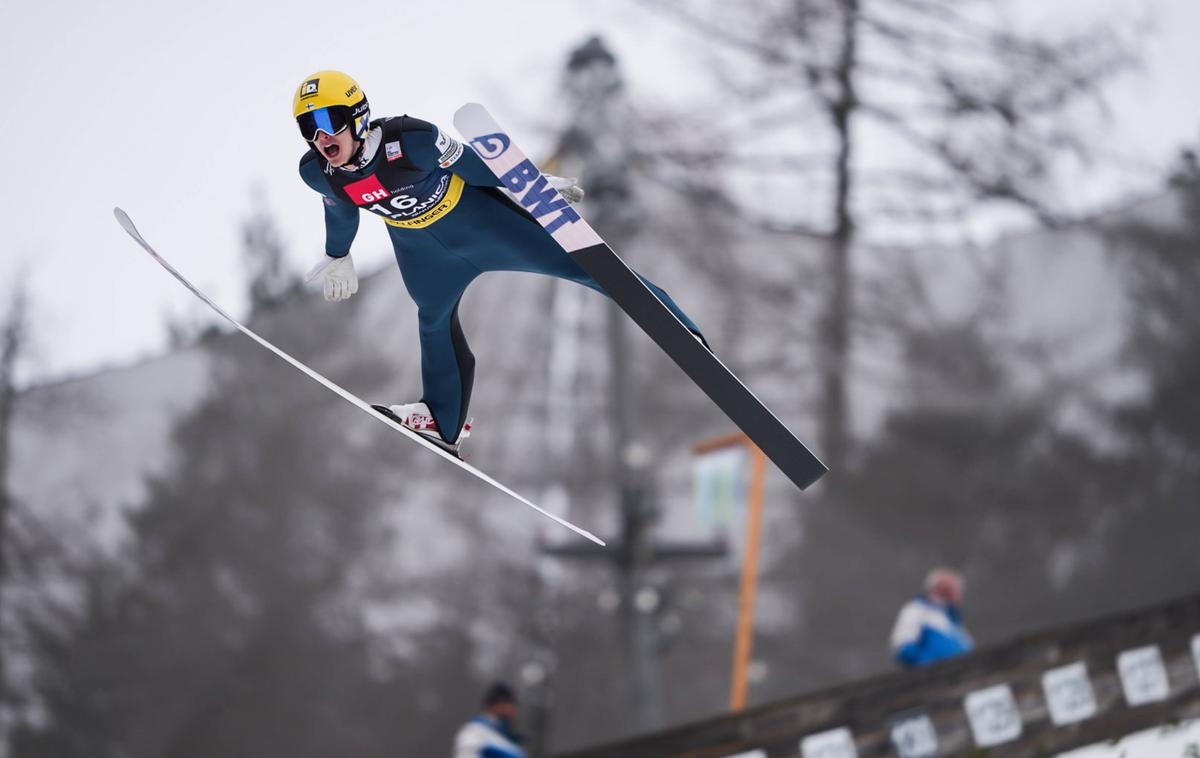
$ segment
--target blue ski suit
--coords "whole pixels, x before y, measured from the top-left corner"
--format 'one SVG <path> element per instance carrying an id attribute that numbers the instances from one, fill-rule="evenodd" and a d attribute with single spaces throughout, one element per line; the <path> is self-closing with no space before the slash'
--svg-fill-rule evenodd
<path id="1" fill-rule="evenodd" d="M 335 169 L 313 149 L 301 158 L 299 170 L 304 182 L 324 197 L 327 256 L 347 256 L 358 228 L 360 208 L 384 217 L 406 288 L 418 307 L 423 397 L 447 442 L 455 442 L 465 420 L 473 383 L 474 361 L 458 318 L 458 305 L 468 284 L 487 271 L 522 271 L 560 277 L 603 292 L 597 283 L 533 219 L 499 189 L 500 182 L 469 145 L 463 145 L 426 122 L 406 116 L 373 121 L 362 151 L 354 164 Z M 699 329 L 662 289 L 642 279 L 689 330 L 699 335 Z"/>

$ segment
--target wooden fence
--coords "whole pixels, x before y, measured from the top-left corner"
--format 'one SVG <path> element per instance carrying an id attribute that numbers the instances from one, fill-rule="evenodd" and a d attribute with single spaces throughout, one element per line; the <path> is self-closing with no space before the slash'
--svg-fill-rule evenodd
<path id="1" fill-rule="evenodd" d="M 1119 737 L 1154 726 L 1200 717 L 1200 598 L 1199 594 L 1154 607 L 1043 631 L 923 669 L 892 673 L 629 739 L 563 754 L 556 758 L 842 758 L 974 756 L 1041 756 Z"/>

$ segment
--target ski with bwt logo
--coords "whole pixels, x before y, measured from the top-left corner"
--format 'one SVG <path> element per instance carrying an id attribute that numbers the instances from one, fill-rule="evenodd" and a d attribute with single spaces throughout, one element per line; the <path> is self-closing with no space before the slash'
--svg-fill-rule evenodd
<path id="1" fill-rule="evenodd" d="M 805 489 L 829 471 L 826 466 L 671 312 L 552 186 L 481 104 L 469 103 L 458 109 L 453 121 L 459 132 L 518 201 L 636 323 L 801 490 Z"/>

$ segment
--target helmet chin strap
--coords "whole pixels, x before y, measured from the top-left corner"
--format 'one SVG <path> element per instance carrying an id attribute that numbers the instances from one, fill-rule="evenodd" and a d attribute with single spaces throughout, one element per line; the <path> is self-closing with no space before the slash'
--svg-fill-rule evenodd
<path id="1" fill-rule="evenodd" d="M 362 167 L 362 155 L 367 141 L 354 138 L 355 149 L 350 158 L 343 164 L 342 168 L 352 166 L 356 169 Z"/>
<path id="2" fill-rule="evenodd" d="M 354 140 L 356 147 L 350 158 L 340 168 L 346 171 L 355 171 L 364 168 L 377 154 L 382 134 L 380 129 L 369 129 L 364 139 L 360 140 L 356 138 Z"/>

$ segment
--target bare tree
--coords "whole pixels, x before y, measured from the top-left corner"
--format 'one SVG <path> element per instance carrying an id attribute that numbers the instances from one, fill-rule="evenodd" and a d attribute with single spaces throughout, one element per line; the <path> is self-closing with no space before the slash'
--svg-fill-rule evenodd
<path id="1" fill-rule="evenodd" d="M 750 169 L 758 179 L 783 174 L 798 180 L 804 191 L 789 196 L 787 215 L 795 228 L 821 234 L 827 241 L 827 296 L 821 330 L 823 456 L 835 468 L 841 467 L 849 446 L 847 389 L 855 308 L 852 255 L 869 223 L 877 237 L 902 238 L 939 224 L 964 222 L 981 209 L 1010 205 L 1047 222 L 1061 217 L 1056 179 L 1066 164 L 1085 165 L 1094 154 L 1086 126 L 1103 110 L 1101 87 L 1132 62 L 1125 42 L 1113 31 L 1102 26 L 1069 32 L 1052 40 L 1017 33 L 1005 22 L 1011 5 L 1007 0 L 772 0 L 729 12 L 728 5 L 709 0 L 692 0 L 679 4 L 643 4 L 701 34 L 729 95 L 726 141 L 738 152 L 725 166 L 731 170 Z"/>
<path id="2" fill-rule="evenodd" d="M 280 305 L 301 286 L 300 277 L 288 264 L 286 250 L 277 224 L 266 203 L 264 189 L 256 184 L 251 190 L 251 211 L 240 223 L 241 252 L 240 257 L 245 274 L 245 286 L 251 315 Z M 213 321 L 213 313 L 194 300 L 182 310 L 169 312 L 164 317 L 168 334 L 168 344 L 173 348 L 187 347 L 203 339 L 219 334 L 222 327 Z"/>
<path id="3" fill-rule="evenodd" d="M 610 303 L 605 320 L 608 402 L 600 422 L 608 431 L 607 448 L 601 452 L 607 482 L 620 509 L 618 537 L 604 551 L 570 545 L 550 549 L 558 555 L 602 563 L 612 572 L 616 593 L 617 648 L 625 692 L 625 728 L 643 731 L 663 726 L 666 695 L 663 685 L 662 654 L 667 635 L 657 613 L 668 580 L 665 564 L 697 563 L 722 555 L 708 543 L 698 545 L 657 540 L 655 533 L 660 514 L 655 470 L 661 444 L 671 436 L 647 434 L 647 426 L 668 426 L 660 411 L 670 393 L 670 383 L 652 374 L 653 361 L 663 359 L 651 345 L 634 340 L 628 315 Z M 567 173 L 578 172 L 587 191 L 587 214 L 599 231 L 620 251 L 638 247 L 662 201 L 639 169 L 654 123 L 630 101 L 618 60 L 599 37 L 593 37 L 571 51 L 564 79 L 564 98 L 570 107 L 568 121 L 559 138 L 552 165 L 563 164 Z"/>
<path id="4" fill-rule="evenodd" d="M 3 603 L 4 589 L 8 585 L 10 560 L 8 526 L 13 511 L 14 497 L 9 486 L 9 477 L 11 466 L 11 430 L 17 393 L 15 386 L 15 373 L 27 336 L 27 297 L 24 284 L 19 284 L 13 292 L 7 314 L 0 326 L 0 626 L 5 623 L 7 609 Z M 8 668 L 3 647 L 0 647 L 0 704 L 8 701 L 7 677 Z"/>
<path id="5" fill-rule="evenodd" d="M 299 276 L 287 266 L 285 249 L 275 222 L 266 206 L 263 189 L 256 187 L 252 192 L 254 200 L 252 214 L 244 220 L 241 227 L 242 245 L 242 258 L 248 272 L 248 290 L 252 310 L 271 307 L 283 301 L 299 284 Z"/>
<path id="6" fill-rule="evenodd" d="M 607 311 L 607 335 L 610 358 L 609 391 L 609 421 L 612 431 L 610 457 L 623 523 L 622 559 L 616 565 L 622 600 L 620 622 L 631 720 L 644 730 L 661 724 L 661 681 L 654 654 L 654 634 L 645 617 L 633 608 L 633 598 L 646 570 L 651 548 L 651 506 L 646 502 L 638 467 L 631 462 L 630 452 L 639 446 L 630 398 L 633 394 L 634 350 L 629 340 L 627 316 L 614 306 Z M 617 61 L 597 37 L 574 50 L 568 65 L 566 88 L 575 109 L 571 125 L 560 140 L 557 155 L 578 161 L 586 167 L 585 178 L 596 224 L 618 248 L 633 238 L 638 227 L 636 206 L 630 202 L 629 154 L 614 143 L 622 132 L 614 124 L 621 111 L 623 84 Z"/>

